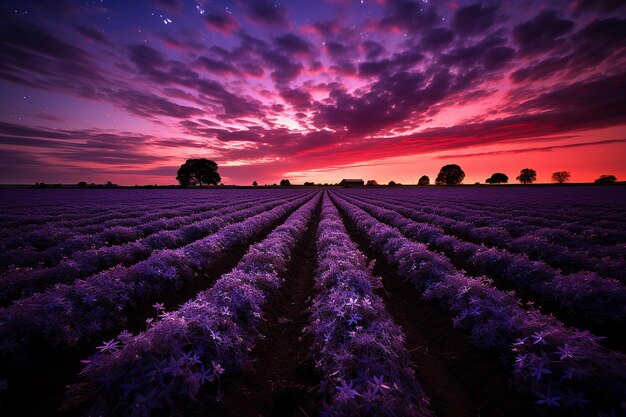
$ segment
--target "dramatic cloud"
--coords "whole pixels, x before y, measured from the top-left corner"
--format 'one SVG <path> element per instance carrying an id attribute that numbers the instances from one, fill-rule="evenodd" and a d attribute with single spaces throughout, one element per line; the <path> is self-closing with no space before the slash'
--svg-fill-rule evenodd
<path id="1" fill-rule="evenodd" d="M 479 158 L 500 155 L 504 160 L 530 151 L 573 152 L 582 146 L 597 150 L 594 157 L 609 160 L 625 149 L 626 107 L 622 94 L 626 89 L 626 11 L 623 1 L 540 1 L 510 2 L 463 0 L 450 1 L 394 0 L 354 2 L 276 2 L 265 0 L 238 0 L 222 2 L 155 0 L 117 4 L 63 0 L 8 0 L 0 8 L 0 81 L 3 93 L 0 117 L 0 153 L 10 166 L 2 168 L 3 182 L 33 182 L 46 175 L 73 182 L 81 172 L 135 182 L 172 183 L 174 168 L 188 157 L 208 156 L 217 160 L 227 182 L 274 182 L 288 172 L 330 176 L 351 166 L 358 177 L 383 159 L 442 153 L 447 157 Z M 501 145 L 507 150 L 482 152 L 474 148 Z M 565 143 L 550 144 L 556 138 Z"/>

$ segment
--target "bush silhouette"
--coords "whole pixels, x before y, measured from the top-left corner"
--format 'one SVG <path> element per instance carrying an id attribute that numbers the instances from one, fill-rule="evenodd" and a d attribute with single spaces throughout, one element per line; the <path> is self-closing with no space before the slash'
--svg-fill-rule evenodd
<path id="1" fill-rule="evenodd" d="M 485 180 L 486 183 L 490 184 L 494 184 L 507 183 L 508 181 L 508 176 L 502 173 L 493 173 L 491 177 Z"/>
<path id="2" fill-rule="evenodd" d="M 597 184 L 612 184 L 616 182 L 617 180 L 616 176 L 612 175 L 601 175 L 599 178 L 594 181 Z"/>
<path id="3" fill-rule="evenodd" d="M 418 185 L 422 186 L 431 184 L 430 183 L 430 179 L 428 176 L 424 175 L 418 180 Z"/>
<path id="4" fill-rule="evenodd" d="M 280 182 L 280 186 L 290 186 L 291 184 L 289 180 L 287 179 L 282 179 Z"/>

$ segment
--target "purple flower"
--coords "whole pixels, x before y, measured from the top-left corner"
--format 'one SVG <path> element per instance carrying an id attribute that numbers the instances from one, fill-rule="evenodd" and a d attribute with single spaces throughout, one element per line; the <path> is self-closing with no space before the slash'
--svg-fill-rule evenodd
<path id="1" fill-rule="evenodd" d="M 590 401 L 585 398 L 585 392 L 575 392 L 571 390 L 568 390 L 564 397 L 565 402 L 569 405 L 579 407 L 577 408 L 583 409 Z"/>
<path id="2" fill-rule="evenodd" d="M 386 393 L 385 390 L 390 390 L 391 388 L 387 385 L 384 382 L 384 377 L 383 375 L 379 376 L 381 377 L 373 376 L 371 383 L 374 389 L 374 394 L 379 393 L 383 395 L 387 394 Z"/>
<path id="3" fill-rule="evenodd" d="M 362 319 L 358 314 L 353 314 L 348 321 L 348 325 L 350 325 L 354 324 L 354 325 L 358 324 L 358 321 Z"/>
<path id="4" fill-rule="evenodd" d="M 340 379 L 341 385 L 335 387 L 340 392 L 338 399 L 343 400 L 352 399 L 356 397 L 361 395 L 353 388 L 353 383 L 352 379 L 348 384 L 344 379 Z"/>
<path id="5" fill-rule="evenodd" d="M 119 343 L 116 339 L 112 339 L 108 341 L 104 341 L 102 345 L 97 347 L 101 353 L 114 353 L 118 351 L 119 349 Z"/>
<path id="6" fill-rule="evenodd" d="M 552 393 L 551 387 L 550 389 L 549 387 L 545 393 L 537 392 L 534 394 L 540 399 L 535 402 L 536 404 L 545 405 L 549 407 L 560 407 L 559 401 L 563 398 L 562 397 Z"/>
<path id="7" fill-rule="evenodd" d="M 170 356 L 169 362 L 166 367 L 162 368 L 162 372 L 166 374 L 170 374 L 175 377 L 175 376 L 179 376 L 184 375 L 185 371 L 183 367 L 185 364 L 185 358 L 183 357 L 177 359 L 173 357 L 175 356 Z"/>
<path id="8" fill-rule="evenodd" d="M 516 339 L 512 346 L 520 346 L 524 345 L 528 337 L 523 337 L 525 338 L 520 338 Z"/>
<path id="9" fill-rule="evenodd" d="M 560 360 L 564 360 L 569 358 L 571 359 L 575 358 L 575 357 L 577 353 L 577 348 L 573 347 L 566 343 L 564 346 L 560 347 L 557 348 L 558 352 L 560 356 L 559 358 Z"/>
<path id="10" fill-rule="evenodd" d="M 536 332 L 532 335 L 530 336 L 534 339 L 533 344 L 539 344 L 539 343 L 543 344 L 547 344 L 547 342 L 545 339 L 545 338 L 548 334 L 547 332 L 539 331 L 541 332 Z"/>
<path id="11" fill-rule="evenodd" d="M 532 365 L 530 366 L 531 372 L 530 371 L 530 376 L 536 378 L 537 381 L 541 380 L 541 379 L 543 375 L 552 374 L 551 370 L 547 368 L 545 364 L 541 363 L 542 364 Z"/>
<path id="12" fill-rule="evenodd" d="M 220 363 L 213 361 L 212 364 L 214 372 L 215 375 L 218 376 L 224 373 L 225 371 L 225 370 L 221 365 Z"/>

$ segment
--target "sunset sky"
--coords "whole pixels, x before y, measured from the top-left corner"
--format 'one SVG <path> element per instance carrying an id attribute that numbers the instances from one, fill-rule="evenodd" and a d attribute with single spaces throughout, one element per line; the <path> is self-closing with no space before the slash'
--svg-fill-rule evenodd
<path id="1" fill-rule="evenodd" d="M 311 0 L 303 1 L 114 0 L 80 1 L 58 0 L 3 0 L 0 13 L 0 183 L 112 182 L 122 184 L 174 184 L 177 168 L 189 157 L 206 157 L 217 161 L 224 184 L 274 183 L 288 177 L 292 182 L 337 182 L 344 178 L 376 179 L 381 184 L 390 180 L 410 184 L 426 173 L 433 180 L 442 165 L 457 162 L 466 172 L 465 183 L 482 182 L 494 172 L 505 172 L 513 183 L 522 168 L 535 168 L 539 182 L 548 182 L 551 172 L 569 169 L 575 182 L 591 181 L 605 173 L 626 181 L 626 8 L 625 0 L 500 1 L 424 0 Z"/>

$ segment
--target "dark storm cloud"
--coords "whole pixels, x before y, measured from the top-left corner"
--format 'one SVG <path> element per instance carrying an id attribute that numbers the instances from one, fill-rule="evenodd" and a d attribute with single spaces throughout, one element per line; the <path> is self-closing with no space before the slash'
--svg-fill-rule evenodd
<path id="1" fill-rule="evenodd" d="M 298 55 L 310 55 L 312 52 L 312 48 L 310 44 L 305 40 L 299 36 L 289 33 L 274 38 L 274 42 L 277 47 L 282 51 L 286 53 Z"/>
<path id="2" fill-rule="evenodd" d="M 290 89 L 286 88 L 280 92 L 280 96 L 289 104 L 298 110 L 305 110 L 311 107 L 313 99 L 310 93 L 306 91 L 299 89 Z"/>
<path id="3" fill-rule="evenodd" d="M 137 45 L 129 47 L 129 55 L 131 60 L 142 73 L 161 80 L 166 76 L 161 70 L 166 64 L 165 57 L 158 51 L 150 46 L 142 45 Z"/>
<path id="4" fill-rule="evenodd" d="M 4 135 L 11 135 L 23 137 L 38 137 L 50 139 L 68 139 L 71 137 L 66 133 L 60 132 L 58 131 L 44 130 L 37 128 L 16 124 L 4 122 L 0 122 L 0 133 Z"/>
<path id="5" fill-rule="evenodd" d="M 595 68 L 613 56 L 622 52 L 626 47 L 626 19 L 609 18 L 592 22 L 575 33 L 571 35 L 571 44 L 569 48 L 560 54 L 533 61 L 528 65 L 521 67 L 512 72 L 511 78 L 515 83 L 532 82 L 546 79 L 568 73 L 579 75 L 583 72 Z"/>
<path id="6" fill-rule="evenodd" d="M 83 50 L 79 48 L 61 40 L 50 33 L 42 29 L 34 27 L 27 27 L 23 25 L 13 24 L 3 24 L 0 28 L 0 38 L 3 45 L 15 51 L 25 50 L 44 55 L 48 57 L 70 61 L 79 62 L 86 62 L 88 54 Z"/>
<path id="7" fill-rule="evenodd" d="M 350 53 L 349 48 L 345 45 L 341 43 L 333 41 L 325 42 L 325 47 L 326 51 L 333 59 L 338 60 L 342 58 L 346 55 Z"/>
<path id="8" fill-rule="evenodd" d="M 458 9 L 454 15 L 452 23 L 452 28 L 461 35 L 481 34 L 493 26 L 496 19 L 497 7 L 483 7 L 479 4 L 475 4 L 470 6 Z"/>
<path id="9" fill-rule="evenodd" d="M 380 43 L 373 41 L 369 40 L 362 43 L 362 46 L 366 54 L 365 56 L 367 60 L 374 60 L 384 53 L 385 49 Z"/>
<path id="10" fill-rule="evenodd" d="M 609 140 L 595 141 L 578 143 L 557 145 L 537 147 L 520 148 L 508 150 L 485 152 L 466 154 L 455 154 L 438 156 L 437 159 L 448 159 L 470 157 L 494 155 L 512 154 L 516 154 L 539 151 L 546 152 L 559 149 L 565 149 L 600 145 L 620 143 L 625 143 L 626 139 L 611 139 Z M 563 136 L 556 139 L 568 139 L 573 136 Z"/>
<path id="11" fill-rule="evenodd" d="M 207 26 L 212 29 L 218 30 L 224 32 L 231 32 L 238 27 L 237 21 L 228 13 L 210 12 L 205 14 L 204 19 Z"/>
<path id="12" fill-rule="evenodd" d="M 198 62 L 202 65 L 203 68 L 209 72 L 216 74 L 220 74 L 224 75 L 229 74 L 237 74 L 240 72 L 230 62 L 220 59 L 215 59 L 204 56 L 198 58 Z"/>
<path id="13" fill-rule="evenodd" d="M 559 112 L 563 115 L 561 123 L 570 123 L 578 125 L 585 123 L 598 123 L 603 122 L 607 124 L 622 122 L 626 120 L 626 101 L 623 93 L 626 89 L 626 72 L 614 76 L 588 81 L 577 82 L 542 94 L 515 107 L 518 112 L 549 111 Z"/>
<path id="14" fill-rule="evenodd" d="M 112 46 L 113 44 L 104 34 L 102 30 L 98 27 L 94 25 L 89 26 L 75 26 L 76 31 L 88 39 L 108 46 Z"/>
<path id="15" fill-rule="evenodd" d="M 446 47 L 451 44 L 455 37 L 454 32 L 445 28 L 438 27 L 440 28 L 434 28 L 427 31 L 423 34 L 421 42 L 421 46 L 424 50 L 431 51 L 438 51 Z"/>
<path id="16" fill-rule="evenodd" d="M 174 103 L 154 94 L 147 93 L 131 90 L 112 91 L 110 99 L 127 110 L 128 112 L 145 117 L 152 118 L 156 116 L 164 116 L 176 118 L 187 118 L 204 114 L 202 110 L 194 107 L 181 105 Z"/>
<path id="17" fill-rule="evenodd" d="M 605 13 L 618 11 L 618 10 L 626 8 L 626 3 L 622 0 L 577 0 L 574 4 L 575 10 L 579 12 L 587 11 L 592 12 L 605 12 Z"/>
<path id="18" fill-rule="evenodd" d="M 23 156 L 38 157 L 44 158 L 49 157 L 72 164 L 76 162 L 87 163 L 97 163 L 113 165 L 126 164 L 138 164 L 162 161 L 163 157 L 151 154 L 145 146 L 154 140 L 153 137 L 126 132 L 109 132 L 92 129 L 80 130 L 63 130 L 43 128 L 36 128 L 10 123 L 0 123 L 0 144 L 12 145 L 13 148 L 26 148 L 15 151 Z M 11 132 L 15 136 L 10 136 Z"/>
<path id="19" fill-rule="evenodd" d="M 534 18 L 513 28 L 513 36 L 516 42 L 519 45 L 521 54 L 532 54 L 546 51 L 563 44 L 564 40 L 563 36 L 571 32 L 575 26 L 574 22 L 563 18 L 559 17 L 556 11 L 552 10 L 543 12 Z"/>
<path id="20" fill-rule="evenodd" d="M 298 77 L 304 68 L 301 63 L 293 60 L 287 55 L 275 50 L 263 52 L 262 56 L 265 63 L 272 69 L 271 73 L 271 77 L 276 84 L 286 84 Z"/>
<path id="21" fill-rule="evenodd" d="M 421 1 L 401 0 L 389 0 L 387 3 L 387 15 L 380 20 L 380 27 L 383 29 L 403 29 L 409 31 L 419 32 L 432 26 L 440 19 L 437 12 L 434 7 Z"/>
<path id="22" fill-rule="evenodd" d="M 240 0 L 240 1 L 246 14 L 253 22 L 264 25 L 277 27 L 287 25 L 287 13 L 284 8 L 268 0 Z"/>

